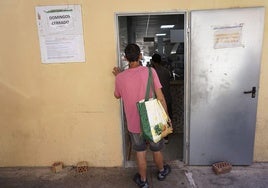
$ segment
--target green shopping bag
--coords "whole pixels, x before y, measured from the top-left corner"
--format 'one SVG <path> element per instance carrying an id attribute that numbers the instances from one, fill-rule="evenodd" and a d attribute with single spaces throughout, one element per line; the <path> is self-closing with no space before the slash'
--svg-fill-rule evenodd
<path id="1" fill-rule="evenodd" d="M 158 99 L 155 98 L 155 94 L 154 93 L 153 98 L 149 98 L 149 94 L 151 86 L 154 90 L 154 86 L 152 80 L 152 72 L 150 66 L 149 68 L 149 74 L 146 91 L 145 98 L 145 99 L 138 102 L 137 104 L 138 112 L 139 112 L 141 125 L 142 135 L 145 139 L 150 140 L 156 143 L 158 142 L 164 137 L 173 132 L 172 127 L 169 126 L 168 122 L 169 118 L 166 113 L 161 103 Z"/>

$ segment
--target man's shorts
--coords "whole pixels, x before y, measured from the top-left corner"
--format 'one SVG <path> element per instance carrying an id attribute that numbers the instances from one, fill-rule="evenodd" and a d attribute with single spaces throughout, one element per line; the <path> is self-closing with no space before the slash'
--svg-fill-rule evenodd
<path id="1" fill-rule="evenodd" d="M 164 144 L 164 140 L 162 139 L 157 143 L 151 142 L 153 141 L 148 141 L 145 139 L 143 137 L 140 133 L 133 133 L 129 132 L 131 140 L 133 150 L 138 151 L 136 152 L 143 151 L 147 150 L 147 143 L 149 143 L 150 149 L 151 151 L 155 152 L 159 151 L 163 148 Z"/>

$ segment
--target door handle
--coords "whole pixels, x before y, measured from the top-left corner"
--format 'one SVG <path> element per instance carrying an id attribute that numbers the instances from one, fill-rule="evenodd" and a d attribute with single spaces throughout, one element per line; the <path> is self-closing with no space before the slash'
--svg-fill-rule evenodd
<path id="1" fill-rule="evenodd" d="M 244 94 L 251 94 L 249 93 L 253 94 L 250 96 L 253 98 L 255 98 L 256 94 L 256 87 L 252 87 L 252 90 L 250 91 L 244 91 Z"/>

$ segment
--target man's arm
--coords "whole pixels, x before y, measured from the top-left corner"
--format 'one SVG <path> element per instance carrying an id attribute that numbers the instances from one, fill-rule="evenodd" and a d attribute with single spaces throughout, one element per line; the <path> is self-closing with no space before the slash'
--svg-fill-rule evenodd
<path id="1" fill-rule="evenodd" d="M 171 126 L 172 126 L 170 117 L 169 116 L 166 103 L 164 96 L 162 92 L 161 88 L 159 88 L 155 90 L 156 96 L 157 98 L 161 103 L 165 111 L 168 116 L 168 121 L 170 125 Z"/>
<path id="2" fill-rule="evenodd" d="M 114 94 L 115 98 L 120 99 L 121 97 L 122 96 L 118 96 L 114 91 Z"/>
<path id="3" fill-rule="evenodd" d="M 115 75 L 113 76 L 117 76 L 120 72 L 122 72 L 120 68 L 118 67 L 114 67 L 112 73 Z M 119 99 L 120 98 L 122 97 L 119 95 L 114 91 L 114 94 L 115 98 Z"/>
<path id="4" fill-rule="evenodd" d="M 161 103 L 163 107 L 167 114 L 168 114 L 168 112 L 166 102 L 163 94 L 161 88 L 159 88 L 155 90 L 156 96 L 157 98 Z"/>

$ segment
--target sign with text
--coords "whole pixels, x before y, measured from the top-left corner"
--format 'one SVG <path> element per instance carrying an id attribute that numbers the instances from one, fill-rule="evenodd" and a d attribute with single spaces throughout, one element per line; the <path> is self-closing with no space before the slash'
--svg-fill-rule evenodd
<path id="1" fill-rule="evenodd" d="M 243 24 L 238 24 L 240 25 L 226 26 L 214 27 L 214 47 L 215 49 L 224 48 L 230 48 L 239 47 L 243 47 L 242 42 L 242 32 Z"/>
<path id="2" fill-rule="evenodd" d="M 83 35 L 83 31 L 81 13 L 81 9 L 80 5 L 63 5 L 59 6 L 40 6 L 36 7 L 36 17 L 38 28 L 39 39 L 40 43 L 41 55 L 42 63 L 56 63 L 79 62 L 85 62 L 84 44 Z"/>

